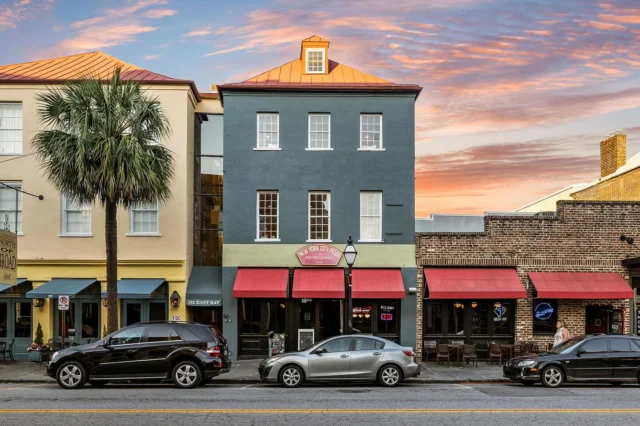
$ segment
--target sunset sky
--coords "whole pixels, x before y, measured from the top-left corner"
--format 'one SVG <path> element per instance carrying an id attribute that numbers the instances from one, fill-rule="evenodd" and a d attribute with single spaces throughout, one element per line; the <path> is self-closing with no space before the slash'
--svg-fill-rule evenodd
<path id="1" fill-rule="evenodd" d="M 205 92 L 211 85 L 242 80 L 297 58 L 301 39 L 316 34 L 331 40 L 330 58 L 394 82 L 421 84 L 424 88 L 416 106 L 417 216 L 433 213 L 481 213 L 485 211 L 511 210 L 572 183 L 591 181 L 599 176 L 599 142 L 616 129 L 628 134 L 628 158 L 640 149 L 640 1 L 542 0 L 326 0 L 321 2 L 306 0 L 210 0 L 112 0 L 108 2 L 85 0 L 0 0 L 0 62 L 6 64 L 99 50 L 136 65 L 176 78 L 192 79 Z"/>

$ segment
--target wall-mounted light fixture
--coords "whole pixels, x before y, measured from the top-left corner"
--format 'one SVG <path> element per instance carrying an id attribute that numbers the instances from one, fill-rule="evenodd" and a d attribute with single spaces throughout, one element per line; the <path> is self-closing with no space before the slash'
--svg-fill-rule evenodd
<path id="1" fill-rule="evenodd" d="M 101 298 L 102 305 L 105 307 L 108 307 L 108 300 L 106 296 L 105 294 L 105 296 Z"/>
<path id="2" fill-rule="evenodd" d="M 44 299 L 38 298 L 34 299 L 33 300 L 33 306 L 38 308 L 42 308 L 44 305 Z"/>
<path id="3" fill-rule="evenodd" d="M 176 290 L 174 290 L 170 297 L 171 306 L 175 308 L 179 307 L 181 298 L 179 294 Z"/>

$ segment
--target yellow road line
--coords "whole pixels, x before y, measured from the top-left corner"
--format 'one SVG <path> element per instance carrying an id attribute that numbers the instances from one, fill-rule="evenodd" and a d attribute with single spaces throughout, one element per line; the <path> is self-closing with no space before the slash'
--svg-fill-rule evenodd
<path id="1" fill-rule="evenodd" d="M 478 409 L 436 409 L 422 408 L 410 409 L 326 409 L 201 409 L 120 409 L 116 408 L 94 409 L 47 409 L 7 408 L 0 410 L 0 414 L 125 414 L 129 415 L 136 414 L 190 414 L 194 415 L 201 414 L 493 414 L 497 413 L 508 414 L 607 414 L 640 414 L 640 408 L 618 409 L 541 409 L 519 408 L 508 409 L 500 408 Z"/>

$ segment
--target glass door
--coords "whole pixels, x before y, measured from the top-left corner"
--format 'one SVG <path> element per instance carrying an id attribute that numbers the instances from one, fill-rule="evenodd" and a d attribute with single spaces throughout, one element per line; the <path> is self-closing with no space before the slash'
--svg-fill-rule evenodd
<path id="1" fill-rule="evenodd" d="M 96 301 L 77 302 L 78 310 L 76 313 L 78 319 L 77 323 L 80 329 L 76 329 L 75 339 L 74 341 L 79 344 L 87 344 L 100 339 L 101 334 L 100 323 L 100 303 Z"/>
<path id="2" fill-rule="evenodd" d="M 121 327 L 128 326 L 137 323 L 143 322 L 143 306 L 142 302 L 123 301 L 122 306 L 122 322 Z"/>

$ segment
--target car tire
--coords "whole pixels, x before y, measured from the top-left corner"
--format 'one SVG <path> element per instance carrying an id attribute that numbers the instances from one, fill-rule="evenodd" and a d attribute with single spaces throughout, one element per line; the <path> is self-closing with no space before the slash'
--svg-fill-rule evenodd
<path id="1" fill-rule="evenodd" d="M 304 375 L 300 367 L 293 365 L 285 365 L 279 373 L 279 383 L 283 386 L 289 388 L 294 388 L 299 387 L 303 383 L 304 379 Z"/>
<path id="2" fill-rule="evenodd" d="M 93 387 L 100 388 L 104 387 L 107 383 L 106 381 L 95 381 L 89 380 L 88 383 Z"/>
<path id="3" fill-rule="evenodd" d="M 175 366 L 172 373 L 172 379 L 176 387 L 184 389 L 190 389 L 198 386 L 202 380 L 202 374 L 199 367 L 195 362 L 189 361 L 180 361 Z"/>
<path id="4" fill-rule="evenodd" d="M 523 386 L 530 387 L 534 385 L 534 381 L 526 380 L 521 382 Z"/>
<path id="5" fill-rule="evenodd" d="M 399 367 L 389 364 L 384 366 L 379 370 L 378 375 L 378 382 L 381 386 L 388 387 L 394 387 L 398 385 L 402 379 L 402 372 Z"/>
<path id="6" fill-rule="evenodd" d="M 77 389 L 83 387 L 87 379 L 86 371 L 84 367 L 80 362 L 74 361 L 70 361 L 61 365 L 56 374 L 56 380 L 61 387 L 65 389 Z"/>
<path id="7" fill-rule="evenodd" d="M 543 385 L 548 388 L 557 388 L 561 386 L 564 380 L 564 375 L 562 370 L 558 366 L 552 365 L 543 369 L 541 373 L 541 381 Z"/>

